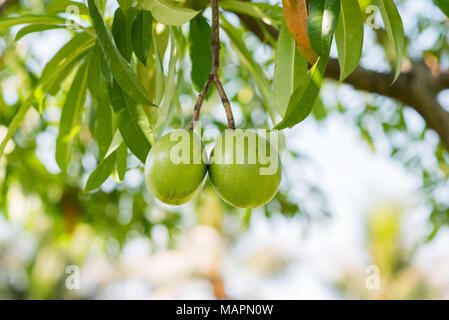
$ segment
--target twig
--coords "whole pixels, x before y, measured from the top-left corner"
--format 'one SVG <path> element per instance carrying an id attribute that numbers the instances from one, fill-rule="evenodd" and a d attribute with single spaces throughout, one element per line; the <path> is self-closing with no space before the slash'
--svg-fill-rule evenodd
<path id="1" fill-rule="evenodd" d="M 211 40 L 212 58 L 212 66 L 210 74 L 198 98 L 194 108 L 194 113 L 189 128 L 192 131 L 199 118 L 202 105 L 211 83 L 213 82 L 219 94 L 225 110 L 229 129 L 235 129 L 235 123 L 230 103 L 228 99 L 222 84 L 219 78 L 218 73 L 220 62 L 220 52 L 219 29 L 219 13 L 218 0 L 211 0 L 212 14 Z"/>

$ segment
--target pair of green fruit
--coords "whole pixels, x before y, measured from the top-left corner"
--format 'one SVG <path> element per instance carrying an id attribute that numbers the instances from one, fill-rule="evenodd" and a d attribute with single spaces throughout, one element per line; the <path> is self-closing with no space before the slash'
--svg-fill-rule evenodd
<path id="1" fill-rule="evenodd" d="M 278 190 L 281 179 L 281 166 L 278 154 L 267 140 L 252 131 L 245 131 L 237 130 L 219 137 L 211 153 L 211 161 L 208 160 L 203 142 L 199 136 L 191 130 L 177 129 L 163 136 L 154 144 L 147 158 L 145 166 L 145 175 L 147 186 L 156 198 L 167 204 L 174 205 L 183 204 L 198 196 L 208 171 L 210 180 L 219 196 L 231 205 L 242 208 L 254 208 L 264 205 L 274 197 Z M 262 152 L 258 151 L 263 146 Z M 274 162 L 275 166 L 271 166 Z"/>

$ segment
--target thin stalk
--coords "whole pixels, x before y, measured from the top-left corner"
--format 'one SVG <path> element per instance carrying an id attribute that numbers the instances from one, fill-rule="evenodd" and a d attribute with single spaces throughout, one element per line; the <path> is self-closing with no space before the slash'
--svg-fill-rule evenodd
<path id="1" fill-rule="evenodd" d="M 212 60 L 212 66 L 210 74 L 200 94 L 194 107 L 194 113 L 191 121 L 189 127 L 192 131 L 199 118 L 201 108 L 211 83 L 213 82 L 218 92 L 225 110 L 229 129 L 235 129 L 235 123 L 230 103 L 218 75 L 218 72 L 220 64 L 220 51 L 219 28 L 219 11 L 218 0 L 211 0 L 212 16 L 211 38 Z"/>

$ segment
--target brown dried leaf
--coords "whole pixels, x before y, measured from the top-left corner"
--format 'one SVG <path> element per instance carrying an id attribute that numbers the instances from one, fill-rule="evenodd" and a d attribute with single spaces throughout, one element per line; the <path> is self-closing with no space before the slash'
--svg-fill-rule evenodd
<path id="1" fill-rule="evenodd" d="M 282 0 L 283 3 L 284 15 L 286 22 L 288 28 L 294 37 L 298 45 L 298 49 L 301 54 L 309 63 L 313 65 L 317 61 L 318 57 L 311 47 L 307 31 L 307 21 L 308 15 L 307 8 L 308 8 L 306 0 Z"/>

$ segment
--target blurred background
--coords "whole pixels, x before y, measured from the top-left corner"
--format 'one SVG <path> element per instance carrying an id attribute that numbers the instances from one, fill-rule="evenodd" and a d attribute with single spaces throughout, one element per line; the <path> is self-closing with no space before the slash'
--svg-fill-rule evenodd
<path id="1" fill-rule="evenodd" d="M 286 129 L 280 151 L 284 169 L 280 193 L 264 208 L 246 210 L 231 208 L 218 197 L 208 181 L 196 201 L 177 207 L 164 206 L 148 192 L 143 179 L 143 166 L 132 154 L 128 154 L 128 171 L 120 184 L 111 176 L 98 191 L 87 193 L 83 191 L 87 178 L 97 165 L 97 147 L 91 137 L 89 102 L 75 152 L 67 174 L 63 176 L 55 161 L 55 144 L 64 92 L 47 99 L 42 115 L 31 109 L 0 160 L 0 299 L 374 299 L 449 299 L 449 153 L 416 112 L 391 99 L 355 90 L 349 86 L 329 80 L 325 84 L 312 116 L 290 131 Z M 7 126 L 22 101 L 26 99 L 44 66 L 72 35 L 67 30 L 53 30 L 27 36 L 15 43 L 14 38 L 20 27 L 15 27 L 0 34 L 0 141 L 6 133 Z M 407 53 L 411 60 L 434 56 L 442 69 L 449 69 L 448 21 L 431 0 L 397 1 L 407 36 Z M 223 77 L 226 89 L 232 100 L 237 127 L 267 127 L 269 123 L 250 73 L 241 65 L 227 38 L 223 35 Z M 365 27 L 365 42 L 362 67 L 380 72 L 391 71 L 389 48 L 383 45 L 381 31 Z M 165 131 L 187 124 L 191 116 L 196 94 L 191 85 L 188 57 L 179 65 L 178 94 L 183 116 L 173 112 Z M 274 70 L 273 49 L 245 30 L 233 14 L 225 15 L 240 31 L 252 55 L 271 79 Z M 214 91 L 205 104 L 201 119 L 203 128 L 221 130 L 226 127 L 226 116 Z M 16 1 L 0 0 L 2 17 L 22 13 L 44 13 L 48 1 L 36 0 Z M 437 97 L 442 106 L 449 110 L 449 90 L 443 90 Z M 117 7 L 116 1 L 107 1 L 109 18 Z M 165 50 L 164 67 L 168 64 L 170 50 Z M 279 6 L 281 1 L 259 1 Z M 360 1 L 363 9 L 370 2 Z M 211 17 L 208 8 L 204 16 Z"/>

